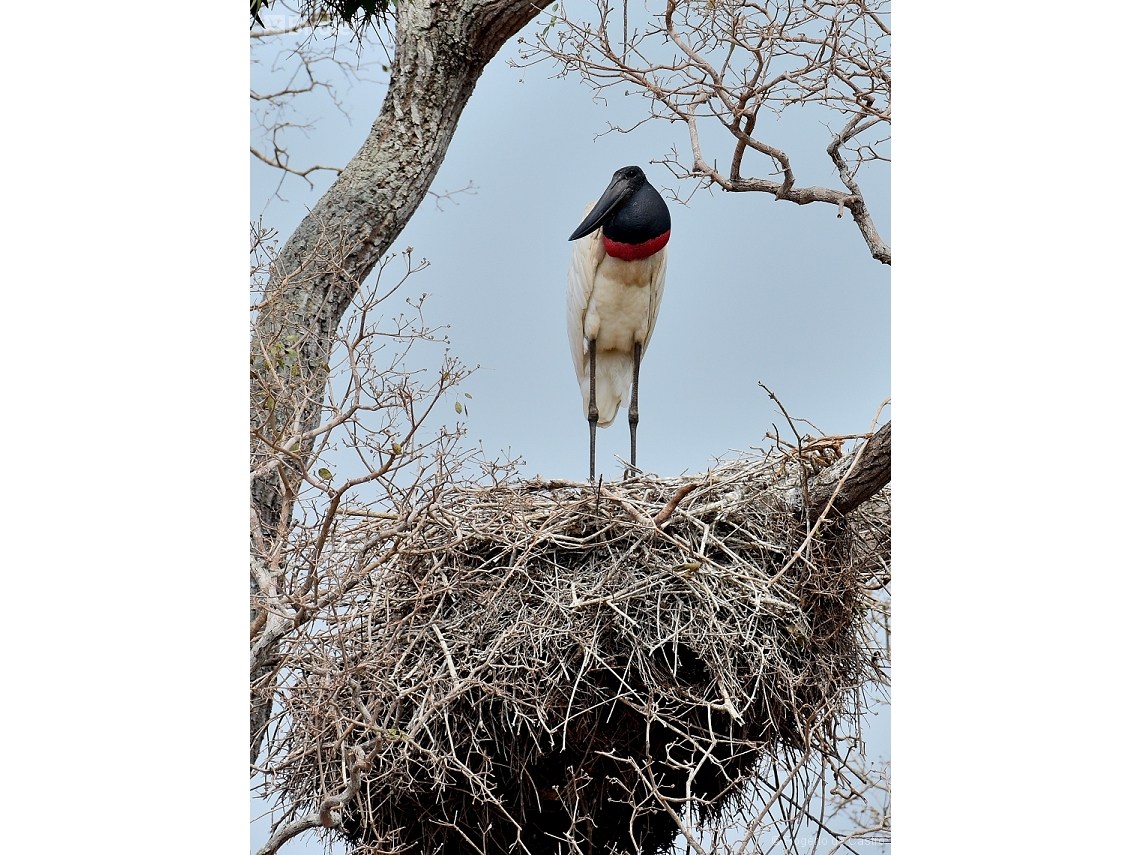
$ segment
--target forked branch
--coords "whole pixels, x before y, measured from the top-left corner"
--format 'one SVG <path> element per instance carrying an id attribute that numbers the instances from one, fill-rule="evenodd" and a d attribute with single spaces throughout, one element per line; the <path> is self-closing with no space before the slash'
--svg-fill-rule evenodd
<path id="1" fill-rule="evenodd" d="M 731 192 L 761 192 L 800 205 L 820 202 L 850 211 L 873 258 L 888 265 L 892 254 L 875 227 L 866 198 L 854 177 L 862 165 L 888 159 L 891 84 L 889 55 L 888 0 L 863 0 L 857 3 L 817 3 L 806 0 L 775 0 L 762 6 L 743 0 L 666 0 L 663 9 L 649 12 L 636 27 L 624 27 L 621 45 L 610 41 L 611 0 L 595 0 L 597 14 L 594 22 L 570 20 L 562 13 L 528 43 L 522 58 L 523 66 L 553 59 L 563 75 L 575 71 L 600 94 L 617 84 L 630 84 L 650 101 L 648 117 L 686 124 L 693 159 L 685 164 L 675 151 L 661 160 L 678 179 L 690 179 Z M 791 107 L 821 107 L 842 119 L 843 126 L 820 141 L 838 172 L 843 188 L 797 187 L 789 150 L 775 142 L 782 128 L 762 116 L 780 117 Z M 702 151 L 702 135 L 709 127 L 721 129 L 731 140 L 727 172 Z M 770 163 L 775 180 L 745 173 L 745 167 L 766 168 Z"/>

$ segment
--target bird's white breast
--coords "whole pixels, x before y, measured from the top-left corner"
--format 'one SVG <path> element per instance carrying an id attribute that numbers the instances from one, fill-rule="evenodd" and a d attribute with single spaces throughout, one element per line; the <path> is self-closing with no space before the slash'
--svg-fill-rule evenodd
<path id="1" fill-rule="evenodd" d="M 627 261 L 605 256 L 595 272 L 594 285 L 586 310 L 583 331 L 586 339 L 596 339 L 598 350 L 616 350 L 632 352 L 634 342 L 647 343 L 651 320 L 652 289 L 650 285 L 658 268 L 662 262 L 662 253 L 644 259 Z"/>

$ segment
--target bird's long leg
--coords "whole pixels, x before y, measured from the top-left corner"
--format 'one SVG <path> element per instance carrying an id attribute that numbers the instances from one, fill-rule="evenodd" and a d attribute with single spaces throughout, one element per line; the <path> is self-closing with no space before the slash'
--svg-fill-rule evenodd
<path id="1" fill-rule="evenodd" d="M 631 449 L 630 462 L 631 468 L 636 469 L 636 431 L 639 420 L 638 403 L 638 393 L 639 371 L 642 346 L 638 341 L 634 343 L 634 358 L 632 392 L 628 414 L 631 438 Z"/>
<path id="2" fill-rule="evenodd" d="M 590 376 L 590 387 L 588 413 L 588 418 L 590 429 L 590 454 L 589 473 L 590 481 L 593 482 L 595 475 L 595 451 L 596 429 L 599 418 L 599 414 L 596 404 L 596 339 L 590 339 L 589 344 Z"/>

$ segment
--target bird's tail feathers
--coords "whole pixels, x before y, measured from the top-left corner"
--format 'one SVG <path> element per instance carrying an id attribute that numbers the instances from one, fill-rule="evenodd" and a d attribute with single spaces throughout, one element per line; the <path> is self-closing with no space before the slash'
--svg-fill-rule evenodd
<path id="1" fill-rule="evenodd" d="M 633 370 L 633 359 L 631 354 L 618 351 L 599 350 L 596 355 L 596 403 L 599 413 L 598 426 L 607 427 L 615 420 L 619 406 L 627 406 L 632 382 Z M 583 413 L 588 419 L 589 391 L 589 370 L 587 356 L 586 361 L 586 369 L 580 381 L 583 398 Z"/>

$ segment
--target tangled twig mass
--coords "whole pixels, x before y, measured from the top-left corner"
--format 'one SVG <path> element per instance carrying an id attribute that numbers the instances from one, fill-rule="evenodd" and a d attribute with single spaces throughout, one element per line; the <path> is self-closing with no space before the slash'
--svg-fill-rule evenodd
<path id="1" fill-rule="evenodd" d="M 586 853 L 666 851 L 680 835 L 696 852 L 707 852 L 757 780 L 769 781 L 769 805 L 799 805 L 795 822 L 820 822 L 808 812 L 803 775 L 829 767 L 842 778 L 843 726 L 857 720 L 867 686 L 882 678 L 881 591 L 889 579 L 889 488 L 847 514 L 820 522 L 795 504 L 796 486 L 817 469 L 801 454 L 775 450 L 723 463 L 698 477 L 640 477 L 602 486 L 534 480 L 447 489 L 403 525 L 392 552 L 393 520 L 363 516 L 344 536 L 331 564 L 365 575 L 343 589 L 352 592 L 294 637 L 284 654 L 293 671 L 277 690 L 279 731 L 266 769 L 297 810 L 315 811 L 361 852 Z M 749 822 L 738 834 L 757 837 L 790 812 L 770 809 L 766 820 Z M 379 566 L 371 559 L 378 548 L 391 556 Z M 826 469 L 850 464 L 851 453 Z"/>

